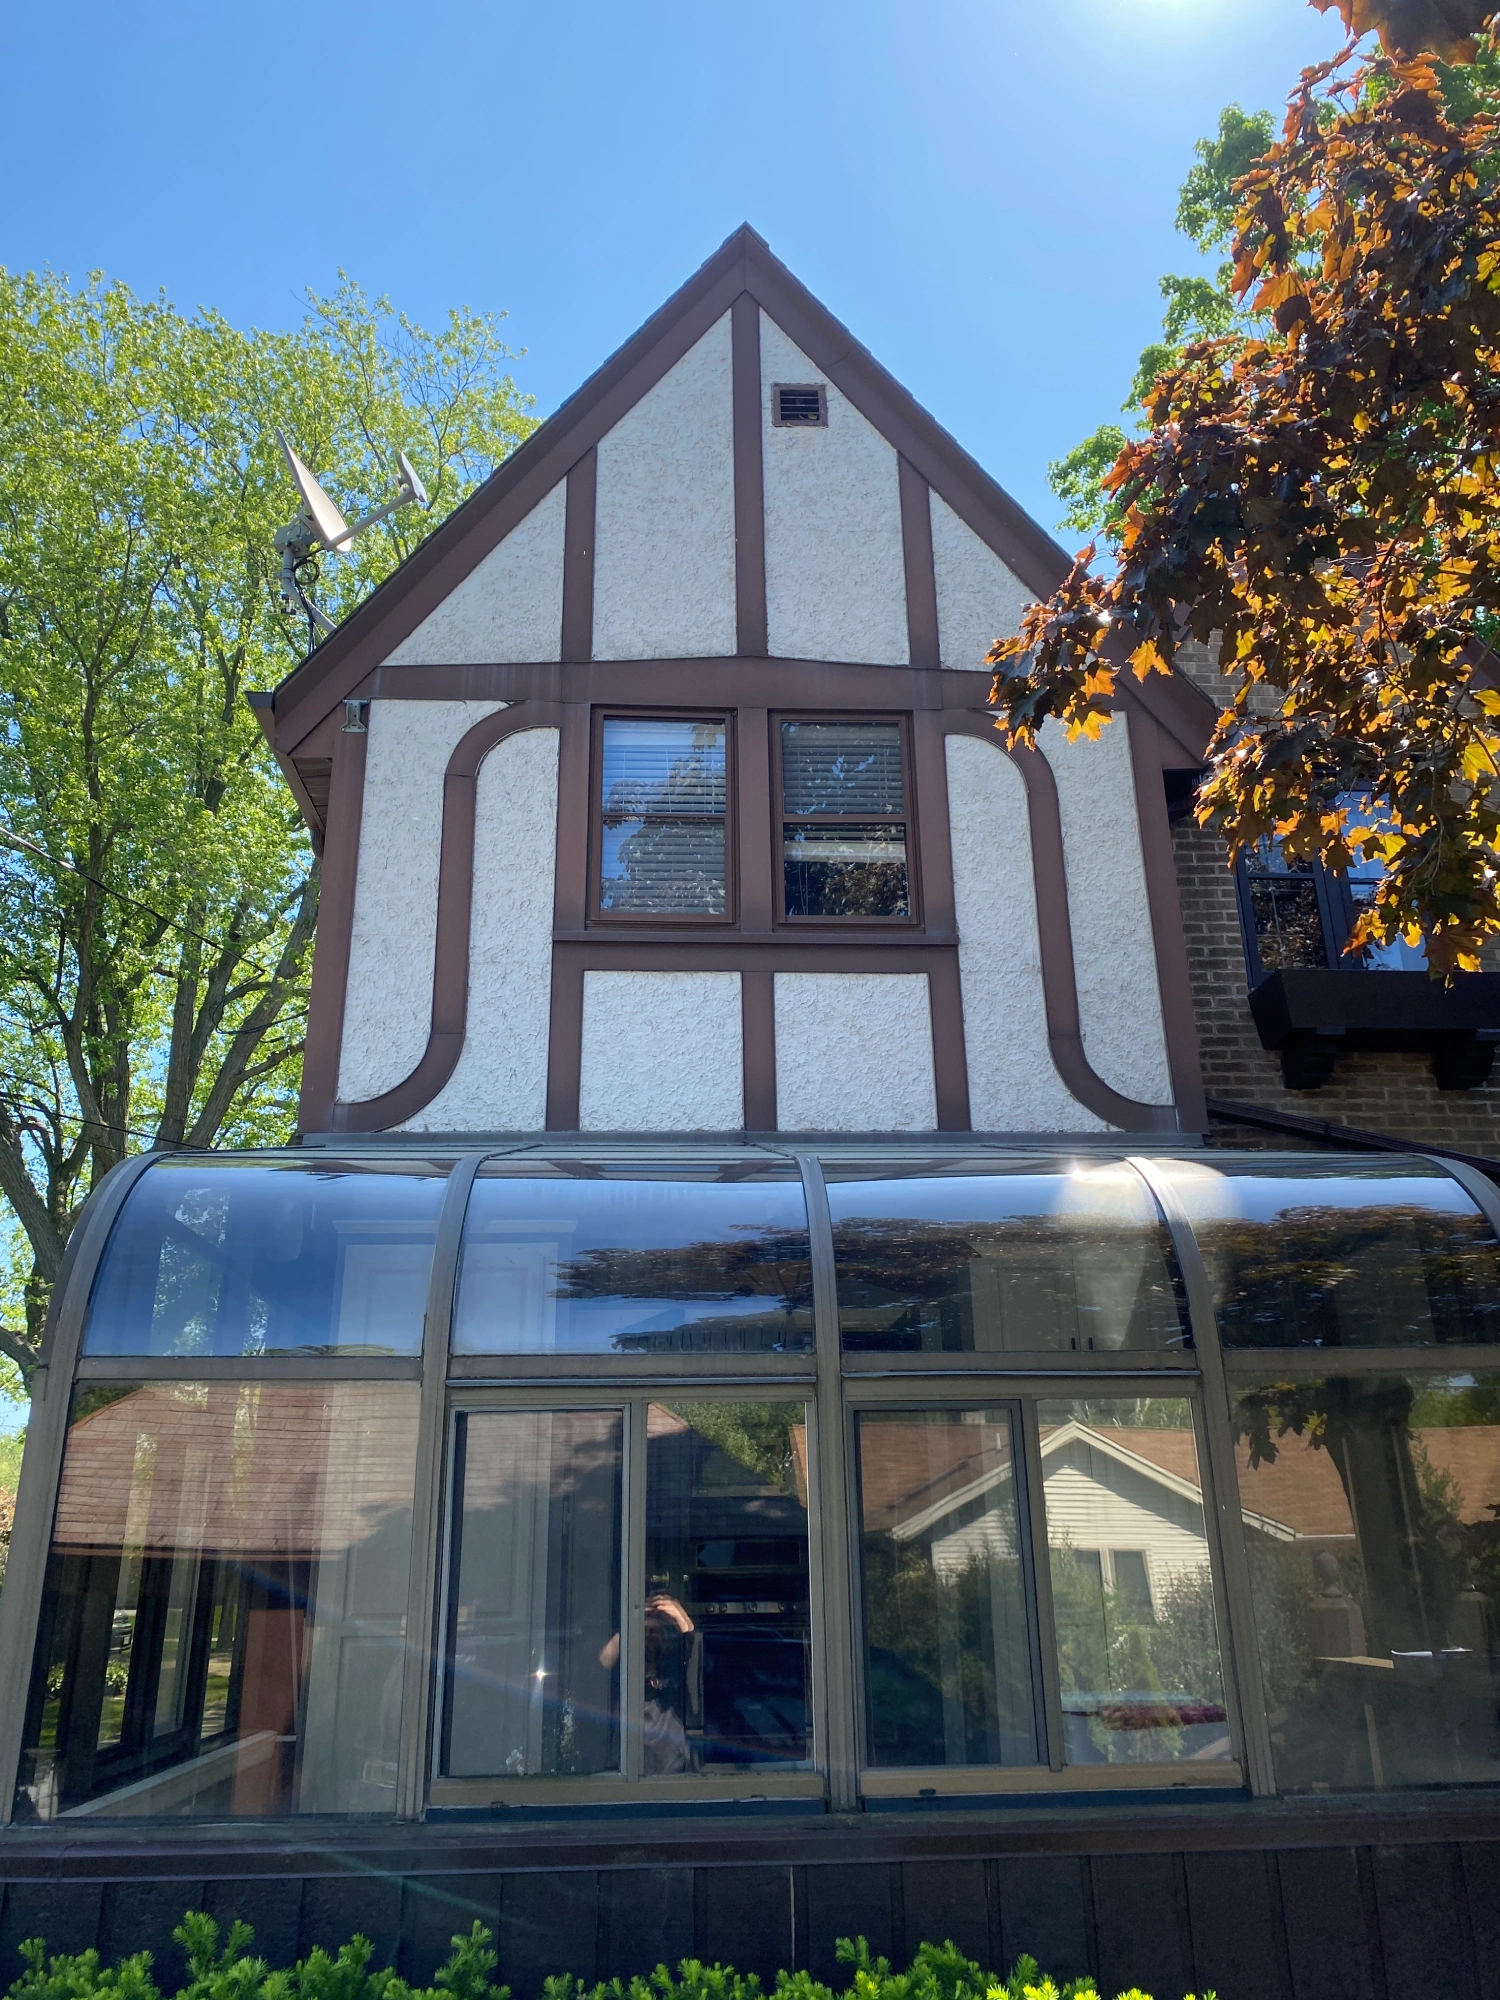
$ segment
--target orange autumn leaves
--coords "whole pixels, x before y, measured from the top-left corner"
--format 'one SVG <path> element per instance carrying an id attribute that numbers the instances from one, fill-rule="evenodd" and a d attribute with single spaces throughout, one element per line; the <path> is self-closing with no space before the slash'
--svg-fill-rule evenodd
<path id="1" fill-rule="evenodd" d="M 1474 969 L 1486 939 L 1500 935 L 1500 670 L 1479 640 L 1500 628 L 1500 207 L 1496 125 L 1486 110 L 1452 123 L 1430 64 L 1382 54 L 1357 68 L 1350 50 L 1302 78 L 1280 140 L 1243 181 L 1234 249 L 1236 291 L 1253 318 L 1245 332 L 1196 344 L 1156 381 L 1145 405 L 1149 430 L 1125 447 L 1106 481 L 1122 520 L 1113 572 L 1096 575 L 1090 547 L 1048 603 L 1029 608 L 1020 635 L 993 648 L 995 706 L 1012 742 L 1028 743 L 1049 716 L 1075 734 L 1095 735 L 1113 710 L 1117 672 L 1166 672 L 1184 638 L 1217 644 L 1228 684 L 1197 812 L 1236 852 L 1274 834 L 1290 855 L 1345 868 L 1360 854 L 1380 860 L 1386 875 L 1354 942 L 1424 937 L 1435 970 Z"/>
<path id="2" fill-rule="evenodd" d="M 1357 37 L 1376 31 L 1385 52 L 1391 55 L 1428 53 L 1449 64 L 1473 61 L 1480 34 L 1496 9 L 1480 0 L 1311 0 L 1319 12 L 1338 11 L 1350 33 Z"/>

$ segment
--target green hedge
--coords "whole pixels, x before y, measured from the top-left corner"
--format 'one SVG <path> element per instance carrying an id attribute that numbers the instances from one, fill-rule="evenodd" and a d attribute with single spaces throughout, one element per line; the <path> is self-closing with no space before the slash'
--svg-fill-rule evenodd
<path id="1" fill-rule="evenodd" d="M 661 1963 L 651 1975 L 590 1986 L 570 1975 L 553 1975 L 544 1981 L 541 2000 L 1101 2000 L 1089 1977 L 1058 1983 L 1023 1955 L 1008 1977 L 986 1973 L 951 1943 L 922 1945 L 907 1972 L 893 1972 L 887 1959 L 872 1959 L 864 1938 L 837 1943 L 838 1960 L 852 1968 L 850 1985 L 840 1994 L 804 1971 L 779 1973 L 769 1996 L 756 1976 L 686 1958 L 675 1976 Z M 370 1970 L 371 1943 L 360 1935 L 331 1955 L 319 1947 L 290 1969 L 273 1969 L 249 1952 L 254 1932 L 244 1923 L 234 1922 L 221 1949 L 219 1925 L 206 1914 L 189 1912 L 173 1934 L 186 1954 L 190 1978 L 172 2000 L 510 2000 L 510 1990 L 492 1979 L 498 1963 L 489 1932 L 477 1921 L 468 1937 L 454 1937 L 452 1954 L 428 1987 L 414 1987 L 390 1969 Z M 151 1953 L 137 1953 L 113 1967 L 102 1967 L 97 1950 L 47 1958 L 44 1939 L 31 1939 L 20 1947 L 27 1970 L 10 1989 L 9 2000 L 165 2000 L 151 1974 Z M 1151 2000 L 1134 1987 L 1118 2000 Z"/>

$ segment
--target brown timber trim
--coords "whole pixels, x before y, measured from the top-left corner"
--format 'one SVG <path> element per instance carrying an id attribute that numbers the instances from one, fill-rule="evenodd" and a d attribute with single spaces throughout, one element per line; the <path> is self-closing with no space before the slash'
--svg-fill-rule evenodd
<path id="1" fill-rule="evenodd" d="M 956 957 L 957 943 L 913 938 L 904 944 L 885 939 L 844 937 L 814 941 L 797 938 L 756 938 L 739 933 L 715 936 L 618 940 L 604 933 L 554 941 L 554 966 L 577 963 L 591 970 L 767 971 L 772 972 L 930 973 L 934 967 Z"/>
<path id="2" fill-rule="evenodd" d="M 1039 750 L 1007 750 L 992 722 L 973 712 L 952 712 L 943 717 L 946 733 L 973 735 L 1014 760 L 1026 785 L 1044 999 L 1049 1045 L 1055 1067 L 1071 1094 L 1108 1123 L 1127 1131 L 1180 1129 L 1175 1107 L 1150 1105 L 1118 1094 L 1099 1077 L 1088 1062 L 1082 1040 L 1059 801 L 1054 774 Z"/>
<path id="3" fill-rule="evenodd" d="M 462 1050 L 466 1030 L 477 772 L 486 754 L 505 737 L 535 728 L 559 728 L 563 717 L 555 704 L 520 703 L 483 719 L 467 732 L 451 754 L 445 774 L 439 872 L 431 1026 L 427 1046 L 414 1071 L 390 1090 L 367 1101 L 334 1103 L 325 1131 L 380 1132 L 399 1125 L 432 1100 L 452 1075 Z"/>
<path id="4" fill-rule="evenodd" d="M 923 901 L 927 933 L 957 937 L 943 722 L 941 714 L 918 710 L 912 717 L 911 753 L 920 836 Z M 957 952 L 949 958 L 933 962 L 929 982 L 938 1127 L 945 1131 L 970 1131 L 971 1121 L 963 1005 Z"/>
<path id="5" fill-rule="evenodd" d="M 747 285 L 746 247 L 761 240 L 743 227 L 484 482 L 276 691 L 277 745 L 287 752 L 374 669 L 569 472 L 574 465 L 727 313 Z"/>
<path id="6" fill-rule="evenodd" d="M 760 329 L 760 308 L 752 295 L 743 291 L 732 306 L 732 383 L 734 491 L 736 559 L 737 649 L 741 656 L 764 657 L 768 650 Z"/>
<path id="7" fill-rule="evenodd" d="M 962 993 L 957 951 L 934 958 L 928 969 L 928 977 L 937 1121 L 938 1130 L 946 1132 L 968 1132 L 971 1128 Z"/>
<path id="8" fill-rule="evenodd" d="M 561 658 L 564 663 L 588 662 L 592 659 L 594 609 L 594 563 L 597 486 L 597 450 L 592 446 L 567 473 L 561 635 Z"/>
<path id="9" fill-rule="evenodd" d="M 580 1111 L 582 1038 L 585 966 L 581 959 L 570 956 L 554 947 L 552 965 L 546 1118 L 548 1131 L 576 1131 L 579 1127 Z"/>
<path id="10" fill-rule="evenodd" d="M 246 697 L 281 773 L 288 785 L 309 829 L 315 853 L 322 855 L 326 829 L 323 818 L 311 797 L 294 762 L 277 749 L 273 697 L 269 692 L 252 691 Z"/>
<path id="11" fill-rule="evenodd" d="M 1140 706 L 1119 717 L 1128 732 L 1148 906 L 1152 928 L 1162 1020 L 1173 1095 L 1181 1128 L 1204 1131 L 1208 1119 L 1191 991 L 1188 960 L 1163 777 L 1169 739 L 1153 716 Z"/>
<path id="12" fill-rule="evenodd" d="M 903 455 L 898 461 L 910 665 L 919 668 L 939 668 L 940 648 L 929 486 Z"/>
<path id="13" fill-rule="evenodd" d="M 368 732 L 338 733 L 334 742 L 320 893 L 298 1121 L 300 1132 L 333 1129 L 352 938 L 368 740 Z"/>
<path id="14" fill-rule="evenodd" d="M 768 1132 L 777 1130 L 776 1064 L 774 1004 L 774 973 L 768 970 L 741 970 L 743 1085 L 743 1125 L 749 1131 Z"/>

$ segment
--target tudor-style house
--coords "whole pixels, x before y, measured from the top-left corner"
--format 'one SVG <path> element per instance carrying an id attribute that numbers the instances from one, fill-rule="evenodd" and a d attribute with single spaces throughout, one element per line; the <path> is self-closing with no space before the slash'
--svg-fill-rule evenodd
<path id="1" fill-rule="evenodd" d="M 356 1927 L 424 1983 L 453 1933 L 487 1922 L 518 2000 L 554 1971 L 605 1979 L 692 1954 L 840 1979 L 838 1936 L 896 1958 L 946 1936 L 992 1967 L 1025 1952 L 1116 1989 L 1378 1997 L 1410 1985 L 1482 2000 L 1500 1905 L 1500 1236 L 1491 977 L 1437 988 L 1418 964 L 1354 962 L 1342 950 L 1363 884 L 1290 869 L 1273 849 L 1231 873 L 1189 812 L 1219 696 L 1210 666 L 1134 681 L 1099 739 L 1009 751 L 987 708 L 986 652 L 1068 559 L 747 229 L 739 232 L 257 710 L 324 860 L 298 1142 L 260 1153 L 142 1155 L 115 1169 L 76 1226 L 49 1321 L 0 1616 L 0 1954 L 40 1931 L 55 1949 L 164 1943 L 187 1902 L 250 1918 L 270 1956 L 337 1944 Z"/>

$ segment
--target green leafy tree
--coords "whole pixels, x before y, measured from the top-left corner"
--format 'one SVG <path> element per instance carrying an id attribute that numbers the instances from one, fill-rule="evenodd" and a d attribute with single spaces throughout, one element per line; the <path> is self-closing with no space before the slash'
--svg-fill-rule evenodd
<path id="1" fill-rule="evenodd" d="M 129 1150 L 284 1138 L 299 1074 L 318 864 L 245 697 L 282 679 L 304 652 L 304 626 L 276 601 L 274 533 L 297 509 L 273 428 L 278 422 L 352 515 L 390 496 L 398 449 L 419 465 L 431 501 L 372 530 L 318 582 L 319 598 L 335 617 L 353 608 L 533 427 L 494 316 L 460 311 L 430 332 L 345 281 L 286 333 L 242 332 L 213 312 L 186 314 L 115 285 L 0 271 L 0 872 L 0 1193 L 11 1220 L 10 1318 L 0 1350 L 26 1370 L 73 1221 L 91 1186 Z"/>

